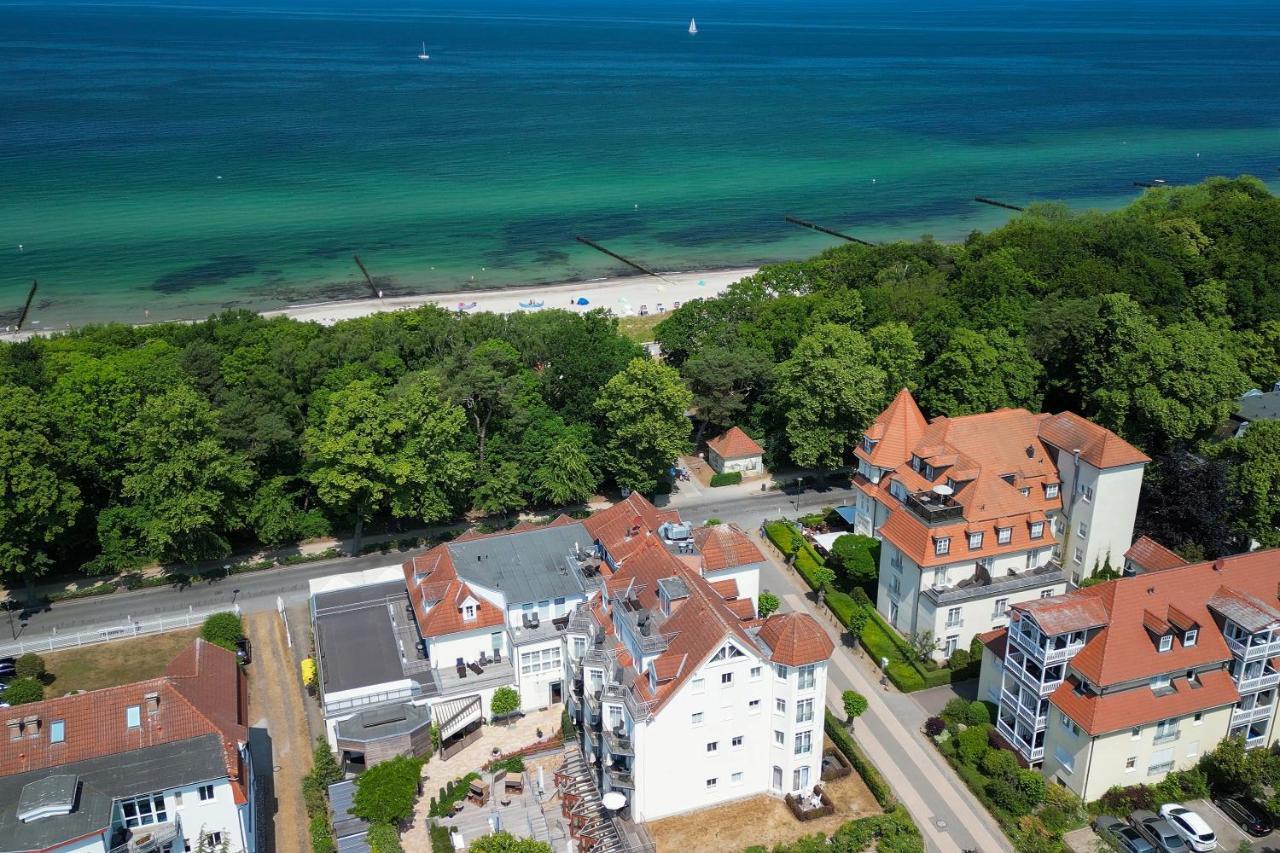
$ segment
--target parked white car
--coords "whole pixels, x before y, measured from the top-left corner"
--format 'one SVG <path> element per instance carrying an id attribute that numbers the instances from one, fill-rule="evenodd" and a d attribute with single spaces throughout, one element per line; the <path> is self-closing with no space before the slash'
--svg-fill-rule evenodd
<path id="1" fill-rule="evenodd" d="M 1170 803 L 1160 807 L 1159 814 L 1165 818 L 1178 834 L 1182 836 L 1193 850 L 1202 853 L 1215 850 L 1218 845 L 1214 831 L 1200 815 L 1180 804 Z"/>

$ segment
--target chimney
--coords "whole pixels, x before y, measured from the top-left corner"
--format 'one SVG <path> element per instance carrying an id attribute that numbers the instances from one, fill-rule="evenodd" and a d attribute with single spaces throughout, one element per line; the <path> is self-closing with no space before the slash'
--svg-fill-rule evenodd
<path id="1" fill-rule="evenodd" d="M 149 716 L 155 716 L 158 712 L 160 701 L 159 693 L 153 691 L 144 695 L 144 702 L 147 708 Z"/>
<path id="2" fill-rule="evenodd" d="M 26 732 L 27 737 L 32 738 L 39 736 L 40 726 L 40 718 L 35 715 L 30 715 L 22 718 L 22 725 Z"/>
<path id="3" fill-rule="evenodd" d="M 9 733 L 9 739 L 12 741 L 21 739 L 21 729 L 22 721 L 18 718 L 8 719 L 6 723 Z"/>
<path id="4" fill-rule="evenodd" d="M 1218 572 L 1222 572 L 1225 567 L 1225 561 L 1223 558 L 1219 558 L 1213 562 L 1213 571 Z"/>

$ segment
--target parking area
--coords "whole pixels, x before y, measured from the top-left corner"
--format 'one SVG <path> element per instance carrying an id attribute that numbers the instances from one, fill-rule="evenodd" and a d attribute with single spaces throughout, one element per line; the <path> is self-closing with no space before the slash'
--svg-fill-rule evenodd
<path id="1" fill-rule="evenodd" d="M 1218 839 L 1218 850 L 1233 853 L 1238 850 L 1242 842 L 1249 842 L 1252 853 L 1280 853 L 1280 834 L 1274 832 L 1263 838 L 1253 838 L 1244 834 L 1235 823 L 1228 818 L 1211 803 L 1205 800 L 1194 800 L 1183 804 L 1198 813 L 1213 829 Z M 1067 834 L 1064 839 L 1068 847 L 1076 853 L 1096 853 L 1109 850 L 1088 827 Z M 1128 816 L 1118 816 L 1124 819 Z"/>

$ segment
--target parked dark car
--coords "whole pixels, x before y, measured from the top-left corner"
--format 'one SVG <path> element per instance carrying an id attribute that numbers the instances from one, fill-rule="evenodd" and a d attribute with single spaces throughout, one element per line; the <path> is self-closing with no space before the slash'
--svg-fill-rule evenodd
<path id="1" fill-rule="evenodd" d="M 1100 837 L 1114 844 L 1127 853 L 1155 853 L 1155 847 L 1135 829 L 1118 818 L 1108 815 L 1102 815 L 1093 821 L 1093 829 Z"/>
<path id="2" fill-rule="evenodd" d="M 1135 828 L 1158 850 L 1167 853 L 1187 853 L 1190 849 L 1187 842 L 1166 820 L 1155 813 L 1147 810 L 1136 810 L 1129 817 L 1129 822 Z"/>
<path id="3" fill-rule="evenodd" d="M 0 658 L 0 678 L 8 677 L 12 677 L 16 675 L 16 659 L 11 657 Z"/>
<path id="4" fill-rule="evenodd" d="M 1247 798 L 1241 797 L 1223 797 L 1214 799 L 1214 804 L 1226 815 L 1237 824 L 1248 834 L 1255 837 L 1262 837 L 1268 835 L 1274 828 L 1273 824 L 1259 804 Z"/>

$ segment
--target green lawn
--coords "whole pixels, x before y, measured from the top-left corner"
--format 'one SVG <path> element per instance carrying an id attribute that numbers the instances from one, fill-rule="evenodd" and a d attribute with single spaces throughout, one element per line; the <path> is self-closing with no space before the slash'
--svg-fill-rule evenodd
<path id="1" fill-rule="evenodd" d="M 90 646 L 41 654 L 54 681 L 45 688 L 46 697 L 61 696 L 73 690 L 92 690 L 143 680 L 161 675 L 171 660 L 199 634 L 199 628 L 148 635 L 132 639 L 113 641 Z"/>
<path id="2" fill-rule="evenodd" d="M 663 314 L 652 314 L 647 316 L 638 316 L 622 317 L 618 319 L 618 327 L 620 332 L 631 340 L 640 343 L 650 342 L 654 339 L 653 329 L 667 315 Z"/>

